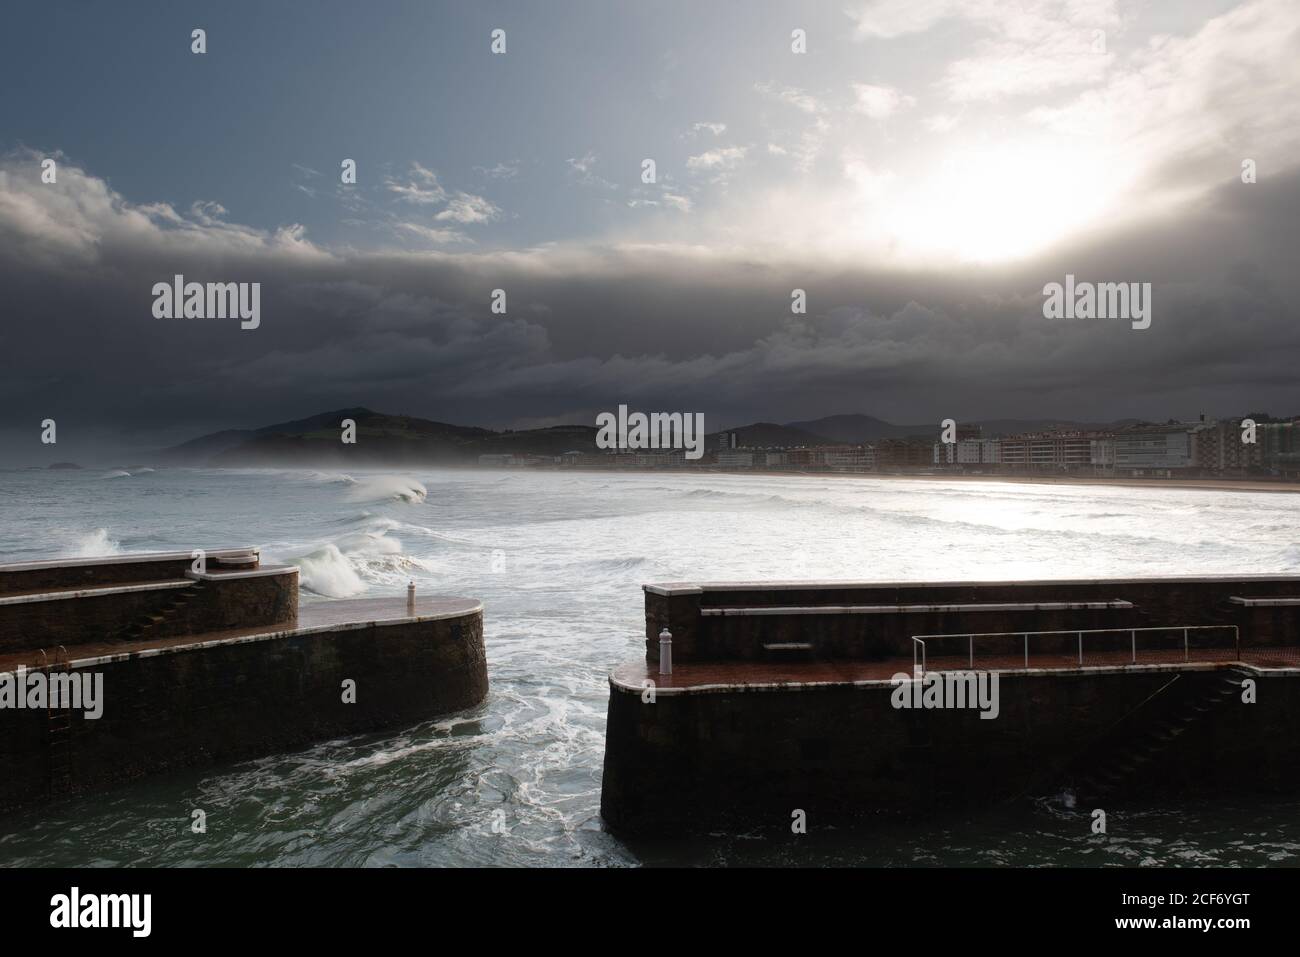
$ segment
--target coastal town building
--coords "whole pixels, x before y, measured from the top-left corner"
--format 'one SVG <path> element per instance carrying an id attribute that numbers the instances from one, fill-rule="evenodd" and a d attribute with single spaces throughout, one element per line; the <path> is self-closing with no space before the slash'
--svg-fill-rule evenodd
<path id="1" fill-rule="evenodd" d="M 1243 473 L 1264 468 L 1264 446 L 1258 441 L 1251 443 L 1242 441 L 1243 432 L 1240 419 L 1235 418 L 1210 423 L 1196 430 L 1194 434 L 1196 446 L 1195 455 L 1201 469 L 1213 473 Z"/>
<path id="2" fill-rule="evenodd" d="M 934 464 L 950 466 L 997 466 L 1001 470 L 1032 470 L 1105 472 L 1113 465 L 1113 439 L 1106 433 L 1073 431 L 1029 433 L 988 439 L 967 439 L 948 444 L 936 442 L 933 448 Z"/>
<path id="3" fill-rule="evenodd" d="M 942 430 L 937 423 L 933 437 L 882 438 L 871 443 L 749 447 L 740 444 L 740 432 L 719 433 L 718 446 L 696 461 L 687 460 L 682 451 L 569 451 L 560 455 L 480 454 L 477 464 L 488 467 L 559 467 L 609 469 L 665 469 L 702 468 L 729 471 L 748 470 L 925 473 L 937 470 L 978 474 L 1062 474 L 1148 478 L 1191 477 L 1249 477 L 1300 478 L 1300 418 L 1276 420 L 1258 412 L 1248 418 L 1256 424 L 1253 431 L 1243 427 L 1241 418 L 1133 425 L 1110 430 L 1063 428 L 985 437 L 978 425 L 957 425 L 953 442 L 941 442 Z"/>
<path id="4" fill-rule="evenodd" d="M 876 462 L 875 448 L 866 444 L 865 446 L 848 446 L 825 449 L 823 463 L 827 469 L 849 471 L 866 471 L 875 468 Z"/>
<path id="5" fill-rule="evenodd" d="M 1261 456 L 1266 468 L 1277 475 L 1285 477 L 1300 477 L 1300 418 L 1291 421 L 1262 423 L 1257 430 L 1257 443 L 1262 446 Z"/>
<path id="6" fill-rule="evenodd" d="M 1004 437 L 1001 441 L 1001 464 L 1013 468 L 1060 471 L 1082 471 L 1108 468 L 1112 454 L 1111 437 L 1101 433 L 1073 431 L 1069 432 L 1043 432 Z"/>
<path id="7" fill-rule="evenodd" d="M 1197 463 L 1197 444 L 1193 440 L 1193 434 L 1198 427 L 1185 424 L 1172 424 L 1163 426 L 1137 426 L 1115 433 L 1115 469 L 1123 474 L 1169 476 L 1173 471 L 1193 468 Z"/>
<path id="8" fill-rule="evenodd" d="M 997 439 L 969 438 L 959 438 L 955 443 L 935 443 L 933 451 L 933 463 L 940 465 L 980 465 L 997 464 L 1001 462 L 1001 442 Z"/>
<path id="9" fill-rule="evenodd" d="M 725 449 L 718 452 L 717 457 L 717 463 L 720 468 L 727 469 L 748 469 L 753 467 L 755 453 L 748 449 Z"/>
<path id="10" fill-rule="evenodd" d="M 876 459 L 878 467 L 884 469 L 930 469 L 933 465 L 933 448 L 930 440 L 908 439 L 884 439 L 876 443 Z"/>

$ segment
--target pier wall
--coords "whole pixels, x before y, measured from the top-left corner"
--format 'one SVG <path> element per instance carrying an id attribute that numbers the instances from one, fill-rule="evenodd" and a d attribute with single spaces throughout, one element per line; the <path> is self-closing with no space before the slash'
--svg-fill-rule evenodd
<path id="1" fill-rule="evenodd" d="M 895 709 L 889 684 L 659 692 L 651 704 L 640 689 L 611 684 L 601 815 L 616 832 L 627 836 L 684 834 L 730 827 L 789 827 L 793 810 L 805 810 L 810 827 L 888 813 L 927 815 L 934 810 L 1012 801 L 1022 794 L 1046 794 L 1070 783 L 1065 765 L 1178 673 L 1182 696 L 1223 677 L 1223 670 L 1190 668 L 1181 672 L 1166 669 L 1000 674 L 1000 716 L 989 721 L 970 709 Z M 1245 705 L 1236 695 L 1219 704 L 1212 720 L 1198 721 L 1126 783 L 1125 799 L 1141 794 L 1293 793 L 1300 778 L 1300 671 L 1255 674 L 1258 703 Z"/>
<path id="2" fill-rule="evenodd" d="M 0 596 L 27 591 L 37 591 L 64 588 L 80 588 L 182 578 L 190 571 L 193 559 L 190 552 L 131 554 L 90 558 L 45 560 L 0 565 Z M 228 569 L 256 568 L 260 563 L 256 549 L 250 548 L 214 549 L 205 553 L 212 563 Z"/>
<path id="3" fill-rule="evenodd" d="M 67 733 L 53 731 L 46 710 L 0 709 L 0 809 L 43 800 L 50 794 L 101 787 L 152 772 L 255 757 L 336 736 L 399 727 L 435 715 L 474 706 L 486 695 L 487 679 L 481 606 L 472 612 L 439 618 L 333 626 L 126 653 L 110 659 L 73 662 L 73 671 L 103 673 L 104 716 L 92 721 L 78 711 L 69 712 L 71 727 Z M 356 682 L 355 704 L 343 703 L 343 681 Z M 65 755 L 71 772 L 62 783 L 56 768 Z"/>
<path id="4" fill-rule="evenodd" d="M 181 587 L 159 587 L 159 582 L 137 591 L 103 585 L 86 593 L 48 593 L 50 597 L 32 601 L 17 601 L 0 596 L 0 652 L 33 649 L 33 664 L 40 660 L 34 649 L 44 648 L 51 658 L 58 647 L 114 641 L 136 621 L 148 621 L 150 637 L 159 638 L 262 625 L 290 624 L 296 619 L 298 604 L 298 573 L 292 568 L 276 574 L 234 573 L 226 576 L 214 575 L 201 580 L 177 578 L 187 583 Z"/>
<path id="5" fill-rule="evenodd" d="M 1238 626 L 1243 645 L 1300 645 L 1300 607 L 1247 607 L 1230 603 L 1231 596 L 1258 598 L 1300 596 L 1300 579 L 1293 575 L 1146 579 L 939 583 L 776 583 L 674 584 L 645 586 L 646 658 L 658 662 L 658 634 L 666 624 L 672 635 L 675 661 L 749 660 L 762 657 L 764 642 L 812 641 L 816 659 L 878 659 L 912 655 L 912 635 L 1051 631 L 1055 630 L 1229 624 Z M 736 616 L 705 614 L 709 610 L 765 607 L 962 605 L 1102 602 L 1127 601 L 1132 609 L 1047 611 L 1043 610 L 985 610 L 856 615 L 782 615 Z M 1193 640 L 1210 641 L 1207 634 Z"/>
<path id="6" fill-rule="evenodd" d="M 1300 575 L 1010 582 L 904 583 L 676 583 L 645 586 L 645 662 L 616 669 L 611 677 L 601 815 L 618 832 L 657 834 L 759 825 L 788 826 L 795 809 L 823 821 L 996 803 L 1063 792 L 1077 777 L 1082 801 L 1105 794 L 1118 800 L 1164 791 L 1207 794 L 1300 793 Z M 891 672 L 913 673 L 914 637 L 923 637 L 931 673 L 974 670 L 998 677 L 1000 714 L 982 719 L 978 707 L 895 708 Z M 660 674 L 659 631 L 671 631 L 672 672 Z M 1242 701 L 1242 680 L 1254 682 L 1256 702 Z"/>

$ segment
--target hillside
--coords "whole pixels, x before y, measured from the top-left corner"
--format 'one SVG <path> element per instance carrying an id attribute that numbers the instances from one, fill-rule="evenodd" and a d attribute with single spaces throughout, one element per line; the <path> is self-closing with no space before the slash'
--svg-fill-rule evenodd
<path id="1" fill-rule="evenodd" d="M 473 464 L 481 454 L 500 453 L 554 455 L 570 450 L 595 450 L 595 426 L 561 426 L 535 430 L 497 432 L 485 428 L 461 426 L 408 416 L 391 415 L 362 408 L 348 408 L 250 430 L 227 430 L 200 437 L 160 452 L 158 458 L 169 464 L 206 465 L 216 467 Z M 350 418 L 356 422 L 356 444 L 344 444 L 341 440 L 341 422 Z"/>
<path id="2" fill-rule="evenodd" d="M 828 437 L 788 425 L 762 422 L 723 431 L 734 432 L 737 436 L 737 445 L 741 447 L 792 447 L 825 445 L 829 443 Z M 717 449 L 719 433 L 711 433 L 706 436 L 706 449 Z"/>

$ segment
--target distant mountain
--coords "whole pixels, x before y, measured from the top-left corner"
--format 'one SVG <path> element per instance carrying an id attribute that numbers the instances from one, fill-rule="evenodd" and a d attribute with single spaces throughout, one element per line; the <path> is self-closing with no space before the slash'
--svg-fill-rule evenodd
<path id="1" fill-rule="evenodd" d="M 984 437 L 995 437 L 1026 432 L 1034 432 L 1053 429 L 1091 431 L 1111 430 L 1138 423 L 1141 420 L 1131 419 L 1118 420 L 1113 422 L 1083 422 L 1070 420 L 1050 419 L 994 419 L 990 420 L 973 420 L 982 426 Z"/>
<path id="2" fill-rule="evenodd" d="M 568 451 L 597 452 L 595 425 L 565 425 L 539 429 L 498 431 L 372 411 L 358 406 L 253 429 L 231 429 L 208 434 L 155 453 L 157 464 L 225 467 L 292 466 L 310 467 L 459 465 L 476 463 L 481 454 L 503 454 L 555 456 Z M 937 436 L 939 424 L 898 425 L 866 415 L 845 414 L 786 424 L 760 422 L 729 430 L 736 433 L 739 447 L 807 447 L 840 444 L 857 444 L 912 437 L 930 440 Z M 1051 420 L 981 420 L 985 437 L 1057 427 L 1074 428 L 1113 428 L 1138 421 L 1130 420 L 1101 425 Z M 346 418 L 356 421 L 356 444 L 341 442 L 341 424 Z M 706 448 L 717 449 L 719 432 L 706 435 Z"/>
<path id="3" fill-rule="evenodd" d="M 595 426 L 575 425 L 564 425 L 540 429 L 516 431 L 494 432 L 477 440 L 473 445 L 473 454 L 512 454 L 558 455 L 570 451 L 597 452 L 596 437 L 598 430 Z"/>
<path id="4" fill-rule="evenodd" d="M 757 423 L 724 431 L 737 433 L 737 446 L 752 447 L 783 447 L 816 446 L 832 444 L 831 440 L 826 436 L 789 425 L 782 425 L 771 423 Z M 714 433 L 706 436 L 706 448 L 717 449 L 719 433 Z"/>
<path id="5" fill-rule="evenodd" d="M 160 452 L 158 458 L 169 464 L 209 465 L 214 467 L 299 465 L 308 466 L 472 464 L 480 454 L 501 453 L 555 455 L 569 450 L 594 451 L 596 430 L 595 426 L 561 426 L 535 430 L 498 432 L 484 428 L 453 425 L 409 416 L 391 415 L 362 408 L 348 408 L 251 430 L 227 430 L 203 436 Z M 341 423 L 348 418 L 356 422 L 356 444 L 343 444 Z"/>
<path id="6" fill-rule="evenodd" d="M 835 442 L 857 444 L 874 441 L 885 438 L 900 438 L 915 434 L 919 435 L 938 431 L 938 426 L 899 426 L 871 416 L 859 414 L 840 414 L 807 421 L 787 423 L 787 427 L 823 436 Z"/>
<path id="7" fill-rule="evenodd" d="M 158 457 L 166 462 L 180 464 L 207 460 L 211 456 L 224 452 L 256 437 L 257 432 L 253 430 L 225 430 L 191 440 L 158 453 Z"/>

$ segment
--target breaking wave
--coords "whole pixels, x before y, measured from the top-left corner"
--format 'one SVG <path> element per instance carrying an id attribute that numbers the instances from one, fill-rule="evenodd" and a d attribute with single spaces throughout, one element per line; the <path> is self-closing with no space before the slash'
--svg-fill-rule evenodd
<path id="1" fill-rule="evenodd" d="M 345 473 L 329 472 L 312 472 L 307 476 L 313 481 L 323 484 L 357 485 L 358 483 L 354 477 Z"/>
<path id="2" fill-rule="evenodd" d="M 326 543 L 310 547 L 309 552 L 285 559 L 300 568 L 300 586 L 311 593 L 332 598 L 347 598 L 362 594 L 373 586 L 397 586 L 412 576 L 425 577 L 433 571 L 433 565 L 429 562 L 404 554 L 402 541 L 387 534 L 397 523 L 385 519 L 373 522 L 369 529 L 346 534 Z"/>
<path id="3" fill-rule="evenodd" d="M 328 597 L 343 598 L 355 596 L 365 591 L 366 585 L 350 561 L 335 544 L 329 543 L 306 555 L 288 560 L 300 568 L 300 586 L 311 592 Z"/>
<path id="4" fill-rule="evenodd" d="M 106 528 L 98 528 L 93 531 L 77 539 L 73 545 L 71 552 L 74 557 L 96 557 L 117 555 L 121 553 L 120 542 L 111 538 Z"/>
<path id="5" fill-rule="evenodd" d="M 427 489 L 421 482 L 405 476 L 383 475 L 376 475 L 353 481 L 348 497 L 354 501 L 376 502 L 381 501 L 403 501 L 413 503 L 423 502 L 427 497 Z"/>

